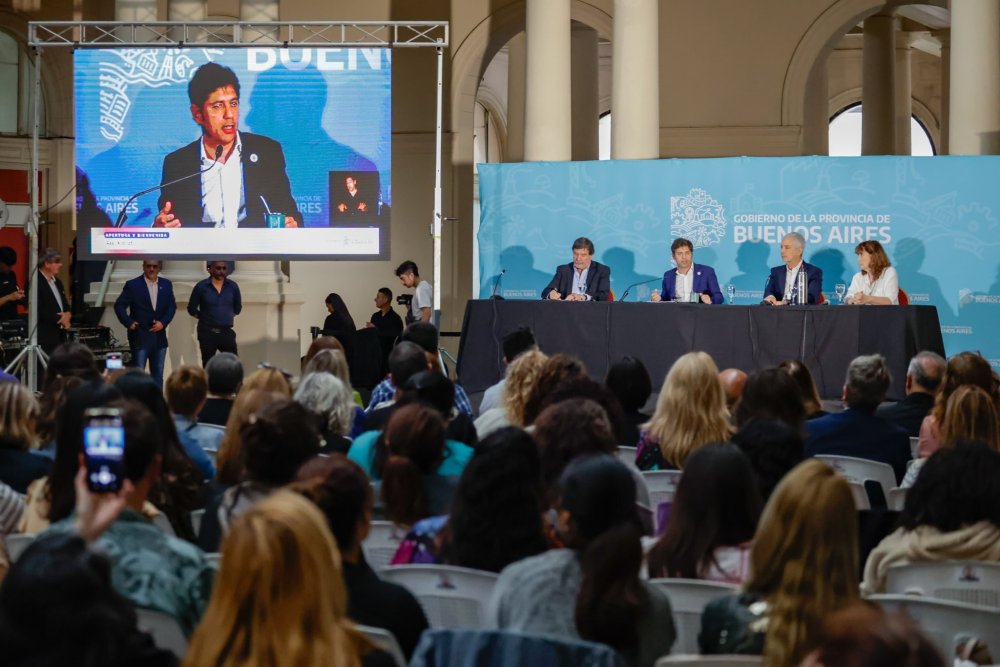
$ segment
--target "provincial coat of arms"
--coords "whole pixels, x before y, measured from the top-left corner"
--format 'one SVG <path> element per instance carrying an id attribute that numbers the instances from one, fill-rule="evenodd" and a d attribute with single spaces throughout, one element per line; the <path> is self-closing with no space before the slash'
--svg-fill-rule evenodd
<path id="1" fill-rule="evenodd" d="M 671 236 L 685 238 L 691 241 L 695 248 L 705 247 L 721 242 L 724 237 L 727 223 L 723 206 L 702 189 L 693 187 L 685 196 L 671 196 Z"/>

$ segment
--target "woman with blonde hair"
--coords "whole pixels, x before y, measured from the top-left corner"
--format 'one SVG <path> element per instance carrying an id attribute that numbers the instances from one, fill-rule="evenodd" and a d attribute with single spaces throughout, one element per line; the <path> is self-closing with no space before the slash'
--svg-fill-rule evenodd
<path id="1" fill-rule="evenodd" d="M 282 393 L 259 389 L 248 389 L 244 387 L 236 397 L 225 427 L 225 433 L 220 443 L 216 458 L 217 471 L 216 480 L 223 488 L 240 482 L 245 468 L 245 461 L 242 440 L 240 434 L 242 428 L 249 420 L 251 416 L 267 404 L 286 398 Z"/>
<path id="2" fill-rule="evenodd" d="M 898 295 L 899 291 L 898 276 L 881 244 L 875 240 L 868 240 L 860 243 L 855 248 L 860 270 L 853 277 L 846 296 L 845 303 L 860 305 L 898 305 Z"/>
<path id="3" fill-rule="evenodd" d="M 354 426 L 350 433 L 351 438 L 357 436 L 362 430 L 366 416 L 364 411 L 360 393 L 352 387 L 350 372 L 346 356 L 341 349 L 320 349 L 303 368 L 302 379 L 313 373 L 322 372 L 329 373 L 337 377 L 346 387 L 354 402 L 359 409 L 355 411 Z"/>
<path id="4" fill-rule="evenodd" d="M 291 491 L 281 490 L 261 501 L 235 520 L 223 545 L 221 566 L 209 605 L 192 638 L 184 665 L 195 667 L 210 665 L 217 667 L 294 665 L 302 667 L 355 667 L 393 664 L 386 654 L 375 650 L 346 617 L 347 601 L 341 571 L 341 557 L 322 514 L 311 501 Z"/>
<path id="5" fill-rule="evenodd" d="M 718 378 L 718 368 L 706 352 L 692 352 L 684 355 L 675 362 L 665 378 L 652 419 L 645 425 L 637 448 L 637 465 L 641 470 L 682 469 L 687 458 L 693 451 L 704 445 L 728 440 L 732 432 L 724 393 Z"/>
<path id="6" fill-rule="evenodd" d="M 29 484 L 34 480 L 46 475 L 51 461 L 28 451 L 37 447 L 36 423 L 38 416 L 38 404 L 31 391 L 16 382 L 2 382 L 0 386 L 0 482 L 4 482 L 20 493 L 25 493 Z"/>
<path id="7" fill-rule="evenodd" d="M 274 367 L 267 366 L 265 367 L 259 367 L 244 381 L 240 392 L 256 389 L 279 393 L 286 398 L 292 398 L 292 389 L 288 378 L 282 370 Z"/>
<path id="8" fill-rule="evenodd" d="M 918 457 L 927 458 L 943 445 L 940 428 L 948 401 L 956 390 L 963 385 L 977 386 L 987 392 L 998 405 L 998 379 L 989 362 L 977 352 L 964 351 L 957 354 L 948 359 L 940 389 L 935 397 L 934 405 L 929 415 L 924 418 L 919 433 Z"/>
<path id="9" fill-rule="evenodd" d="M 478 437 L 482 439 L 503 427 L 511 426 L 524 427 L 525 409 L 529 395 L 542 370 L 548 356 L 537 350 L 529 350 L 518 355 L 508 367 L 506 372 L 501 405 L 484 412 L 475 420 L 475 426 Z"/>
<path id="10" fill-rule="evenodd" d="M 859 601 L 858 574 L 858 544 L 855 506 L 848 484 L 834 469 L 819 460 L 811 459 L 800 464 L 780 483 L 764 509 L 751 552 L 749 575 L 741 592 L 711 602 L 703 613 L 699 641 L 702 654 L 762 654 L 764 667 L 784 667 L 797 664 L 816 646 L 818 629 L 823 618 Z"/>
<path id="11" fill-rule="evenodd" d="M 995 402 L 985 390 L 973 385 L 963 385 L 955 389 L 946 403 L 940 429 L 940 448 L 949 448 L 962 441 L 982 443 L 995 451 L 1000 447 L 1000 417 Z M 927 460 L 926 456 L 912 461 L 899 487 L 906 488 L 912 487 Z"/>

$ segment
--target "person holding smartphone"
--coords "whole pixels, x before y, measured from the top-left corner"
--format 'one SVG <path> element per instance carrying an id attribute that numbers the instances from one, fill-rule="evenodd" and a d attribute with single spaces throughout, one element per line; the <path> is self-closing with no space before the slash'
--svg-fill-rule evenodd
<path id="1" fill-rule="evenodd" d="M 168 344 L 166 330 L 176 312 L 176 304 L 171 281 L 159 276 L 162 266 L 161 261 L 147 258 L 143 263 L 143 274 L 126 282 L 114 306 L 115 313 L 118 319 L 128 330 L 128 339 L 135 365 L 144 371 L 149 364 L 149 372 L 158 386 L 162 387 L 165 360 Z"/>

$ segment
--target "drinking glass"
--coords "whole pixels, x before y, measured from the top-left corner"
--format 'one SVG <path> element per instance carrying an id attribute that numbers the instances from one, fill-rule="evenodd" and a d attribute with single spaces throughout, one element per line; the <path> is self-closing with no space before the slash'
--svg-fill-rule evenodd
<path id="1" fill-rule="evenodd" d="M 840 304 L 843 304 L 846 291 L 846 285 L 842 283 L 835 284 L 835 294 Z"/>

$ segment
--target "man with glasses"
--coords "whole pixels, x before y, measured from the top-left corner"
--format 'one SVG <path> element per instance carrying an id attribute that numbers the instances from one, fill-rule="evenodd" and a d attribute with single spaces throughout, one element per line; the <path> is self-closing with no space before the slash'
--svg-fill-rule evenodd
<path id="1" fill-rule="evenodd" d="M 118 319 L 128 330 L 128 339 L 134 364 L 144 371 L 149 364 L 149 372 L 158 386 L 162 387 L 165 358 L 168 345 L 166 331 L 176 312 L 176 303 L 171 282 L 159 276 L 162 267 L 160 260 L 148 259 L 143 261 L 143 274 L 126 282 L 114 306 L 115 313 Z"/>
<path id="2" fill-rule="evenodd" d="M 228 352 L 238 354 L 235 332 L 233 328 L 234 319 L 242 310 L 241 294 L 238 284 L 227 278 L 228 264 L 224 261 L 207 262 L 207 267 L 210 277 L 199 282 L 194 286 L 187 307 L 189 314 L 198 319 L 197 334 L 203 366 L 218 352 Z"/>

